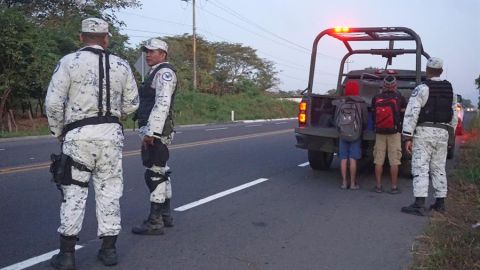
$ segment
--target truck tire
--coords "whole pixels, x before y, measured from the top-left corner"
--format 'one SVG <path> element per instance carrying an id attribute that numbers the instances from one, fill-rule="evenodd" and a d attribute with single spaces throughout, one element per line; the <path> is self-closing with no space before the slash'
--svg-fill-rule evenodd
<path id="1" fill-rule="evenodd" d="M 310 166 L 313 170 L 327 170 L 329 169 L 333 159 L 334 154 L 330 152 L 318 151 L 308 150 L 308 158 Z"/>

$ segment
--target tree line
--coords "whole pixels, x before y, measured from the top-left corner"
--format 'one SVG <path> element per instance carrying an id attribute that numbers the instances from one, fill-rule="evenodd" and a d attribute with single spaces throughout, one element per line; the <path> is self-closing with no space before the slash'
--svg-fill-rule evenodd
<path id="1" fill-rule="evenodd" d="M 128 36 L 119 33 L 120 29 L 125 24 L 117 18 L 117 11 L 127 8 L 135 8 L 141 5 L 139 0 L 100 0 L 90 1 L 68 0 L 1 0 L 0 5 L 0 75 L 0 130 L 5 130 L 8 123 L 19 116 L 43 116 L 43 105 L 46 92 L 54 67 L 60 58 L 79 49 L 81 45 L 78 36 L 82 19 L 89 17 L 102 18 L 109 22 L 111 35 L 109 51 L 128 60 L 132 66 L 140 55 L 140 47 L 133 48 L 128 46 Z M 193 89 L 192 76 L 193 57 L 192 52 L 192 35 L 185 34 L 176 36 L 160 37 L 169 44 L 169 60 L 177 69 L 180 91 L 197 91 L 210 94 L 220 95 L 240 93 L 246 91 L 264 91 L 275 86 L 278 82 L 273 62 L 258 56 L 255 49 L 244 45 L 224 42 L 211 42 L 201 37 L 197 38 L 197 89 Z"/>

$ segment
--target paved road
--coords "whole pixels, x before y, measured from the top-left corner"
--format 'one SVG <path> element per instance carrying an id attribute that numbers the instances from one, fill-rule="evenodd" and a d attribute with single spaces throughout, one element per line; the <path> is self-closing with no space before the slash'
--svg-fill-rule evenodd
<path id="1" fill-rule="evenodd" d="M 337 159 L 328 172 L 316 172 L 307 167 L 298 166 L 307 162 L 305 152 L 294 147 L 295 141 L 293 133 L 294 121 L 274 121 L 261 123 L 218 125 L 180 128 L 172 148 L 170 165 L 173 171 L 174 209 L 250 182 L 252 186 L 186 210 L 174 212 L 176 226 L 160 237 L 145 237 L 133 235 L 129 232 L 132 226 L 144 219 L 148 209 L 148 196 L 143 177 L 143 170 L 137 150 L 139 141 L 135 134 L 127 132 L 124 163 L 125 191 L 122 201 L 123 230 L 118 241 L 120 264 L 112 269 L 403 269 L 410 261 L 410 248 L 415 236 L 421 233 L 428 219 L 401 214 L 399 209 L 412 201 L 410 180 L 400 178 L 400 186 L 404 192 L 398 195 L 376 194 L 368 190 L 374 185 L 370 165 L 364 165 L 360 174 L 361 191 L 346 191 L 338 189 L 340 181 Z M 55 140 L 42 138 L 32 141 L 0 141 L 0 170 L 0 269 L 30 259 L 42 261 L 40 256 L 58 248 L 56 229 L 58 224 L 59 195 L 54 185 L 49 182 L 49 175 L 45 166 L 49 153 L 59 148 Z M 100 242 L 96 238 L 96 226 L 93 190 L 91 190 L 79 243 L 82 247 L 76 252 L 78 269 L 105 269 L 95 258 Z M 49 269 L 48 261 L 33 265 L 30 269 Z"/>

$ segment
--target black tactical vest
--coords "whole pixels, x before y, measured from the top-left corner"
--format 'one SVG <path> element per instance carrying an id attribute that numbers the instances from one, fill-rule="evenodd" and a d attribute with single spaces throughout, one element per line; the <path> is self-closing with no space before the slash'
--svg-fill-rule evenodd
<path id="1" fill-rule="evenodd" d="M 151 87 L 152 82 L 156 74 L 160 69 L 165 68 L 170 68 L 176 75 L 176 70 L 168 63 L 163 63 L 156 67 L 155 69 L 143 83 L 139 90 L 139 96 L 140 102 L 139 107 L 135 115 L 135 118 L 138 122 L 139 127 L 145 126 L 148 122 L 149 117 L 152 110 L 155 104 L 156 90 Z M 157 135 L 166 136 L 171 134 L 174 130 L 174 102 L 177 86 L 177 84 L 171 98 L 169 113 L 166 119 L 162 133 Z"/>
<path id="2" fill-rule="evenodd" d="M 429 96 L 427 102 L 420 112 L 418 123 L 428 122 L 439 123 L 448 123 L 452 120 L 453 114 L 452 104 L 453 100 L 453 89 L 451 84 L 447 81 L 438 81 L 428 80 L 424 82 L 429 88 Z"/>

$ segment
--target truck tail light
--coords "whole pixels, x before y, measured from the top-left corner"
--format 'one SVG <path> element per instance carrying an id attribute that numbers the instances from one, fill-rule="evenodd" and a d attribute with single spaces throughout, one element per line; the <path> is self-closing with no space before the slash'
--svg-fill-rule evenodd
<path id="1" fill-rule="evenodd" d="M 299 126 L 305 126 L 307 118 L 307 103 L 302 101 L 299 105 L 299 111 L 298 118 Z"/>

